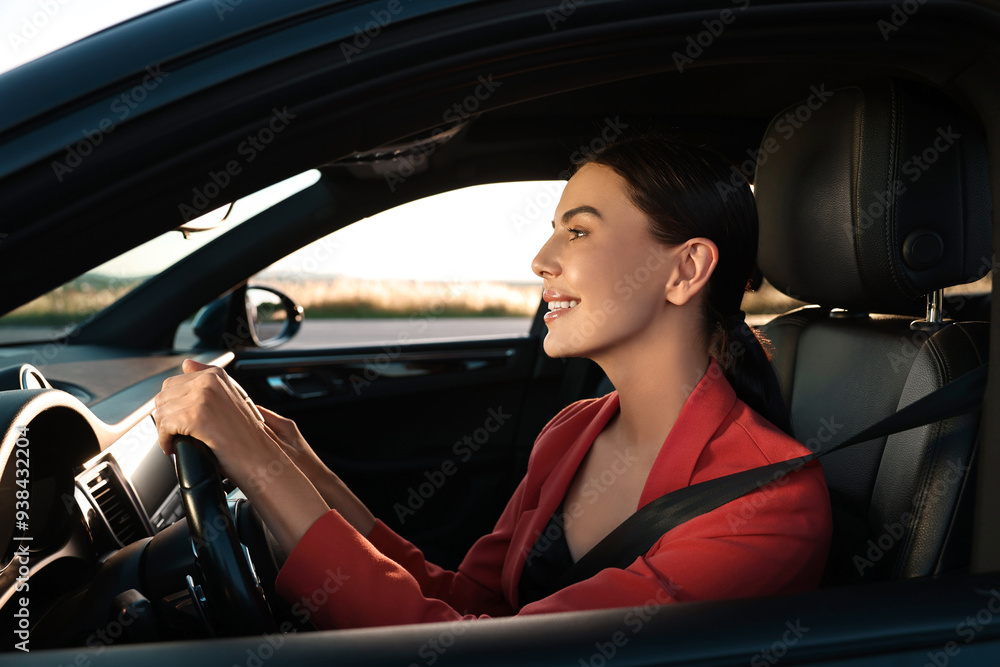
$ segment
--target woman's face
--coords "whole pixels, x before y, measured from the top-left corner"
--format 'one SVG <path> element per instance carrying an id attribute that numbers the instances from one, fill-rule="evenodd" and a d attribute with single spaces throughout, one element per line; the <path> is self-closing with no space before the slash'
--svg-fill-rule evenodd
<path id="1" fill-rule="evenodd" d="M 615 346 L 655 338 L 655 330 L 666 311 L 665 286 L 676 258 L 671 248 L 655 240 L 649 232 L 649 219 L 631 203 L 625 192 L 625 181 L 609 167 L 591 163 L 582 167 L 568 182 L 555 212 L 553 233 L 532 262 L 533 271 L 544 279 L 543 299 L 551 305 L 545 319 L 549 331 L 543 345 L 546 353 L 553 357 L 574 356 L 594 357 Z"/>

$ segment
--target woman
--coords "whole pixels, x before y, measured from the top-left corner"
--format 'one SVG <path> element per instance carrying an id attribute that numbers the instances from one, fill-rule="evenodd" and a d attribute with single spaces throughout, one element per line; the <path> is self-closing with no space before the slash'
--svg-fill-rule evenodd
<path id="1" fill-rule="evenodd" d="M 653 137 L 622 142 L 588 158 L 570 179 L 555 213 L 554 231 L 533 262 L 549 306 L 545 352 L 554 357 L 583 356 L 598 362 L 618 390 L 603 397 L 574 403 L 555 416 L 537 438 L 525 476 L 491 534 L 478 540 L 455 573 L 425 562 L 419 550 L 381 523 L 315 455 L 292 422 L 264 409 L 261 423 L 223 371 L 185 361 L 185 375 L 166 380 L 155 404 L 160 443 L 169 454 L 174 434 L 191 435 L 212 447 L 225 471 L 244 490 L 289 557 L 278 576 L 277 590 L 292 603 L 308 598 L 336 573 L 339 586 L 310 618 L 319 628 L 340 628 L 773 594 L 815 588 L 822 573 L 831 534 L 829 499 L 818 461 L 784 479 L 677 527 L 625 569 L 609 568 L 584 581 L 556 590 L 558 576 L 638 508 L 672 490 L 720 476 L 809 453 L 787 434 L 787 416 L 768 357 L 755 333 L 744 322 L 740 304 L 757 256 L 757 216 L 750 186 L 731 187 L 729 166 L 711 152 Z M 265 480 L 253 477 L 255 470 L 282 470 Z"/>

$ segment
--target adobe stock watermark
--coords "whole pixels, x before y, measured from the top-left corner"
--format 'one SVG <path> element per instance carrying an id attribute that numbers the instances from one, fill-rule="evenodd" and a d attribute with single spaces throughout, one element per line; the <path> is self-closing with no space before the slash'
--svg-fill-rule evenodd
<path id="1" fill-rule="evenodd" d="M 243 3 L 243 0 L 213 0 L 213 7 L 220 22 L 224 22 L 227 14 L 232 12 Z"/>
<path id="2" fill-rule="evenodd" d="M 682 386 L 682 390 L 687 398 L 696 392 L 705 393 L 713 383 L 725 378 L 725 370 L 736 359 L 742 358 L 747 352 L 747 346 L 740 340 L 729 339 L 726 348 L 720 351 L 717 365 L 710 364 L 703 374 L 694 378 L 694 384 L 686 383 Z"/>
<path id="3" fill-rule="evenodd" d="M 628 470 L 638 459 L 631 448 L 626 447 L 624 451 L 616 451 L 614 459 L 610 465 L 598 474 L 588 478 L 579 489 L 583 502 L 574 501 L 561 512 L 556 514 L 532 545 L 525 558 L 526 565 L 530 565 L 535 558 L 545 553 L 564 536 L 567 528 L 584 514 L 587 508 L 596 504 L 600 499 Z"/>
<path id="4" fill-rule="evenodd" d="M 927 497 L 942 497 L 950 495 L 957 498 L 958 487 L 967 477 L 970 466 L 958 459 L 952 460 L 946 462 L 945 475 L 937 477 L 925 493 L 920 492 L 911 499 L 910 509 L 904 512 L 894 521 L 883 523 L 883 532 L 877 536 L 867 540 L 865 553 L 852 556 L 852 563 L 860 576 L 873 567 L 894 549 L 897 544 L 906 537 L 915 518 L 920 516 L 922 507 L 927 501 Z"/>
<path id="5" fill-rule="evenodd" d="M 503 85 L 501 81 L 494 81 L 492 72 L 485 76 L 481 75 L 477 77 L 478 83 L 470 94 L 455 103 L 443 112 L 442 120 L 450 126 L 454 126 L 470 118 L 477 113 L 482 103 L 486 101 Z M 395 192 L 396 187 L 404 182 L 419 170 L 426 166 L 426 162 L 440 145 L 434 139 L 449 130 L 438 126 L 431 133 L 431 141 L 415 148 L 413 152 L 397 160 L 396 169 L 385 172 L 384 177 L 390 192 Z"/>
<path id="6" fill-rule="evenodd" d="M 714 43 L 723 33 L 726 27 L 734 22 L 737 16 L 731 8 L 722 9 L 716 18 L 703 20 L 704 29 L 694 35 L 687 35 L 684 51 L 674 51 L 671 56 L 678 73 L 683 73 L 685 67 L 693 63 L 704 54 L 705 50 L 711 47 Z M 738 6 L 739 11 L 744 11 L 750 6 L 750 0 L 730 0 L 733 4 Z"/>
<path id="7" fill-rule="evenodd" d="M 905 182 L 902 176 L 894 179 L 885 190 L 874 194 L 867 206 L 859 207 L 859 216 L 856 224 L 849 221 L 844 224 L 843 229 L 849 241 L 854 242 L 855 234 L 867 231 L 891 209 L 895 199 L 907 192 L 909 187 L 917 182 L 944 154 L 950 150 L 961 137 L 960 133 L 954 131 L 950 124 L 948 128 L 938 126 L 936 136 L 927 147 L 918 153 L 912 155 L 900 166 L 899 171 L 908 178 Z"/>
<path id="8" fill-rule="evenodd" d="M 42 372 L 49 364 L 54 363 L 70 343 L 73 338 L 77 336 L 84 327 L 96 317 L 101 311 L 97 310 L 73 325 L 68 329 L 63 328 L 48 334 L 48 342 L 32 348 L 32 356 L 29 363 Z M 121 287 L 129 287 L 132 281 L 126 279 L 120 276 L 111 276 L 104 289 L 111 293 Z"/>
<path id="9" fill-rule="evenodd" d="M 41 371 L 60 356 L 63 351 L 70 343 L 72 338 L 78 335 L 81 327 L 95 316 L 91 315 L 77 326 L 62 334 L 56 333 L 49 334 L 49 341 L 43 345 L 32 348 L 32 358 L 29 363 Z"/>
<path id="10" fill-rule="evenodd" d="M 1000 611 L 1000 591 L 993 587 L 987 603 L 973 615 L 968 616 L 956 625 L 955 632 L 958 638 L 962 640 L 962 644 L 969 644 L 989 625 L 993 623 L 996 616 Z M 926 653 L 928 660 L 923 667 L 947 667 L 952 659 L 961 653 L 962 646 L 956 640 L 948 640 L 940 650 Z"/>
<path id="11" fill-rule="evenodd" d="M 360 373 L 352 373 L 348 380 L 356 396 L 360 396 L 361 392 L 382 376 L 403 353 L 402 345 L 406 344 L 426 331 L 432 322 L 437 320 L 448 304 L 444 297 L 436 296 L 432 304 L 419 312 L 409 316 L 407 323 L 407 330 L 398 331 L 395 342 L 386 342 L 381 345 L 381 352 L 374 356 L 365 359 L 365 369 Z M 450 284 L 447 289 L 451 296 L 457 296 L 461 294 L 456 285 Z"/>
<path id="12" fill-rule="evenodd" d="M 899 347 L 894 350 L 890 350 L 885 354 L 895 375 L 902 371 L 909 372 L 913 361 L 927 342 L 936 332 L 920 329 L 916 329 L 908 336 L 899 336 Z"/>
<path id="13" fill-rule="evenodd" d="M 796 619 L 794 623 L 790 621 L 785 622 L 785 629 L 780 638 L 766 648 L 761 650 L 750 659 L 750 667 L 769 667 L 778 663 L 788 652 L 790 648 L 796 645 L 799 641 L 810 629 L 802 624 L 801 619 Z"/>
<path id="14" fill-rule="evenodd" d="M 105 136 L 112 133 L 120 122 L 124 121 L 138 108 L 151 92 L 159 86 L 169 74 L 161 69 L 160 65 L 147 67 L 141 82 L 128 91 L 117 96 L 109 106 L 110 114 L 100 119 L 94 128 L 81 130 L 83 138 L 74 144 L 66 147 L 63 159 L 52 161 L 51 166 L 58 182 L 62 182 L 64 178 L 82 164 L 83 160 L 92 153 L 104 140 Z"/>
<path id="15" fill-rule="evenodd" d="M 908 335 L 899 337 L 899 346 L 886 352 L 886 356 L 894 373 L 907 372 L 911 369 L 913 361 L 930 338 L 935 335 L 938 331 L 916 328 Z M 969 301 L 966 294 L 944 294 L 942 304 L 946 313 L 950 317 L 954 317 L 963 310 Z M 998 267 L 995 256 L 987 257 L 980 257 L 980 264 L 974 276 L 970 276 L 969 282 L 974 282 L 983 278 Z"/>
<path id="16" fill-rule="evenodd" d="M 180 203 L 178 209 L 185 222 L 197 217 L 208 211 L 212 201 L 221 194 L 242 171 L 244 166 L 253 162 L 298 115 L 288 111 L 286 106 L 279 109 L 273 106 L 272 114 L 266 123 L 255 132 L 247 136 L 237 146 L 235 150 L 240 159 L 230 159 L 219 172 L 209 170 L 206 182 L 201 186 L 193 188 L 190 203 Z"/>
<path id="17" fill-rule="evenodd" d="M 339 45 L 342 55 L 349 64 L 353 57 L 361 54 L 363 50 L 367 48 L 395 18 L 404 11 L 405 7 L 402 0 L 388 0 L 383 8 L 370 10 L 372 19 L 365 23 L 363 27 L 357 25 L 353 26 L 354 36 L 350 41 L 341 41 Z M 405 0 L 408 5 L 412 0 Z"/>
<path id="18" fill-rule="evenodd" d="M 148 610 L 143 607 L 127 607 L 120 612 L 102 628 L 89 635 L 84 645 L 94 650 L 93 656 L 100 656 L 105 650 L 109 646 L 120 640 L 135 621 Z"/>
<path id="19" fill-rule="evenodd" d="M 425 481 L 408 489 L 405 504 L 398 502 L 392 506 L 401 525 L 423 507 L 427 500 L 434 496 L 458 470 L 459 464 L 468 462 L 481 448 L 513 415 L 505 412 L 502 406 L 488 409 L 483 425 L 473 430 L 471 434 L 467 434 L 453 444 L 451 450 L 454 458 L 445 459 L 437 469 L 424 471 Z"/>
<path id="20" fill-rule="evenodd" d="M 554 211 L 565 185 L 562 181 L 566 181 L 573 175 L 573 167 L 571 166 L 559 173 L 555 181 L 546 182 L 542 191 L 530 198 L 521 211 L 512 213 L 509 218 L 518 234 L 522 233 L 525 227 L 539 223 L 548 224 L 552 221 L 551 212 Z M 570 153 L 569 160 L 570 165 L 576 164 L 589 156 L 602 151 L 623 136 L 629 125 L 621 120 L 619 115 L 605 117 L 602 128 L 589 142 L 581 144 Z"/>
<path id="21" fill-rule="evenodd" d="M 670 249 L 659 244 L 648 245 L 646 259 L 616 281 L 613 287 L 614 292 L 621 297 L 605 299 L 601 304 L 588 304 L 587 309 L 581 308 L 572 316 L 580 318 L 569 337 L 568 342 L 572 347 L 580 347 L 593 337 L 608 320 L 608 318 L 616 313 L 621 305 L 627 302 L 650 281 L 655 274 L 667 264 Z"/>
<path id="22" fill-rule="evenodd" d="M 620 116 L 616 114 L 613 119 L 609 116 L 605 117 L 601 131 L 589 142 L 581 145 L 569 155 L 569 162 L 573 164 L 582 160 L 593 154 L 602 151 L 620 138 L 629 127 L 627 123 L 621 121 Z M 572 174 L 572 167 L 562 171 L 559 176 L 559 180 L 568 179 Z"/>
<path id="23" fill-rule="evenodd" d="M 579 6 L 584 4 L 586 0 L 561 0 L 559 6 L 555 9 L 546 10 L 545 17 L 552 31 L 558 30 L 559 24 L 568 19 L 576 10 Z"/>
<path id="24" fill-rule="evenodd" d="M 91 651 L 80 651 L 72 664 L 78 667 L 87 667 L 92 664 L 91 659 L 101 656 L 109 646 L 121 641 L 135 621 L 146 614 L 148 609 L 144 607 L 130 607 L 120 610 L 102 627 L 91 633 L 84 641 L 84 646 Z"/>
<path id="25" fill-rule="evenodd" d="M 31 609 L 30 596 L 31 561 L 32 557 L 31 542 L 34 538 L 28 534 L 30 526 L 31 480 L 29 427 L 24 425 L 14 425 L 17 434 L 11 468 L 16 469 L 15 480 L 11 484 L 15 499 L 13 510 L 14 520 L 13 526 L 19 534 L 13 535 L 10 541 L 19 543 L 8 564 L 11 569 L 11 576 L 17 574 L 14 585 L 14 592 L 21 595 L 11 598 L 10 610 L 12 611 L 11 622 L 14 638 L 21 641 L 13 643 L 15 648 L 26 653 L 30 652 Z"/>
<path id="26" fill-rule="evenodd" d="M 546 181 L 541 191 L 530 197 L 521 211 L 510 214 L 510 220 L 519 235 L 526 227 L 540 223 L 547 224 L 551 221 L 553 212 L 557 205 L 565 186 L 565 182 L 555 181 Z"/>
<path id="27" fill-rule="evenodd" d="M 335 573 L 331 568 L 326 570 L 324 580 L 307 595 L 301 596 L 299 600 L 293 603 L 290 609 L 295 621 L 284 619 L 275 632 L 265 633 L 259 643 L 254 647 L 245 649 L 246 658 L 242 664 L 246 667 L 260 667 L 276 654 L 284 645 L 286 634 L 295 633 L 312 619 L 313 614 L 320 610 L 351 578 L 338 567 Z"/>
<path id="28" fill-rule="evenodd" d="M 330 600 L 332 596 L 339 592 L 351 577 L 342 571 L 339 566 L 335 572 L 327 568 L 325 579 L 308 595 L 304 595 L 292 604 L 290 609 L 293 616 L 301 623 L 309 622 L 311 617 Z"/>
<path id="29" fill-rule="evenodd" d="M 63 6 L 69 5 L 72 0 L 36 0 L 37 11 L 32 12 L 22 17 L 21 24 L 16 31 L 8 31 L 7 39 L 12 51 L 16 53 L 31 40 L 43 31 L 60 12 Z"/>
<path id="30" fill-rule="evenodd" d="M 795 472 L 799 471 L 805 464 L 797 461 L 787 473 L 783 475 L 778 472 L 774 473 L 774 477 L 766 482 L 759 484 L 757 490 L 743 496 L 735 506 L 727 512 L 726 520 L 731 532 L 735 534 L 740 529 L 745 526 L 767 505 L 780 494 L 780 488 L 788 484 Z M 819 418 L 819 426 L 813 435 L 802 443 L 813 453 L 817 453 L 843 429 L 845 425 L 837 422 L 834 416 Z"/>
<path id="31" fill-rule="evenodd" d="M 879 19 L 876 24 L 882 36 L 884 41 L 888 41 L 902 26 L 906 24 L 913 15 L 925 4 L 926 0 L 904 0 L 903 2 L 892 5 L 892 11 L 888 19 Z"/>
<path id="32" fill-rule="evenodd" d="M 320 267 L 324 266 L 336 257 L 343 245 L 332 235 L 328 235 L 307 246 L 309 252 L 307 256 L 302 256 L 301 252 L 296 252 L 294 262 L 290 268 L 290 272 L 300 277 L 316 274 Z"/>
<path id="33" fill-rule="evenodd" d="M 783 144 L 792 138 L 796 132 L 812 119 L 813 115 L 833 97 L 835 91 L 828 91 L 823 83 L 818 85 L 810 85 L 810 96 L 799 105 L 785 112 L 774 124 L 775 131 L 781 135 L 782 142 L 772 136 L 768 136 L 757 150 L 747 149 L 746 153 L 749 158 L 730 168 L 730 178 L 726 181 L 716 182 L 716 189 L 724 199 L 737 192 L 739 188 L 744 187 L 747 181 L 753 178 L 758 168 L 766 163 L 771 156 L 779 152 Z"/>
<path id="34" fill-rule="evenodd" d="M 278 478 L 290 465 L 295 466 L 293 458 L 297 458 L 301 452 L 297 448 L 289 452 L 285 448 L 281 446 L 281 450 L 286 456 L 278 456 L 271 459 L 266 466 L 260 466 L 255 470 L 251 472 L 248 478 L 248 484 L 255 492 L 260 493 L 274 480 Z"/>
<path id="35" fill-rule="evenodd" d="M 594 652 L 588 656 L 578 659 L 579 667 L 605 667 L 624 650 L 632 638 L 640 633 L 648 622 L 659 613 L 665 605 L 676 601 L 677 595 L 683 588 L 672 580 L 659 578 L 660 586 L 654 595 L 643 603 L 632 607 L 625 614 L 622 621 L 624 629 L 616 630 L 605 641 L 598 641 L 594 643 Z"/>
<path id="36" fill-rule="evenodd" d="M 983 255 L 980 259 L 980 263 L 975 273 L 966 277 L 966 283 L 971 283 L 982 279 L 992 271 L 995 275 L 1000 267 L 994 254 L 988 257 Z M 966 306 L 969 301 L 968 295 L 960 293 L 955 293 L 951 294 L 945 294 L 943 299 L 946 312 L 951 315 L 959 312 Z"/>
<path id="37" fill-rule="evenodd" d="M 448 624 L 436 637 L 425 642 L 418 650 L 417 655 L 422 662 L 411 662 L 409 667 L 433 666 L 456 642 L 458 637 L 464 634 L 467 629 L 467 623 Z"/>

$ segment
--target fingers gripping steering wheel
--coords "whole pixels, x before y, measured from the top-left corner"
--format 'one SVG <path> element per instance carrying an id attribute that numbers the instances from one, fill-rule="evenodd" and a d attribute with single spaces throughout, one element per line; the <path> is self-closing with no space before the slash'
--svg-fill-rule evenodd
<path id="1" fill-rule="evenodd" d="M 190 437 L 176 437 L 174 446 L 176 471 L 191 537 L 192 546 L 205 595 L 204 611 L 210 625 L 218 635 L 233 636 L 274 632 L 276 624 L 244 554 L 232 520 L 215 456 L 204 443 Z"/>

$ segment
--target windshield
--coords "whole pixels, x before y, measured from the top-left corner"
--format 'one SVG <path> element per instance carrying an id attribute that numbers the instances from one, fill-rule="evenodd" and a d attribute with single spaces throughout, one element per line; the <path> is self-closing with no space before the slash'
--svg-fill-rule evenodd
<path id="1" fill-rule="evenodd" d="M 121 298 L 143 282 L 252 217 L 317 182 L 320 176 L 318 170 L 310 170 L 236 201 L 223 221 L 212 229 L 186 234 L 179 231 L 167 232 L 83 274 L 0 318 L 0 343 L 29 342 L 62 338 L 70 330 Z M 218 218 L 226 212 L 227 206 L 190 222 L 192 226 L 204 219 Z"/>

